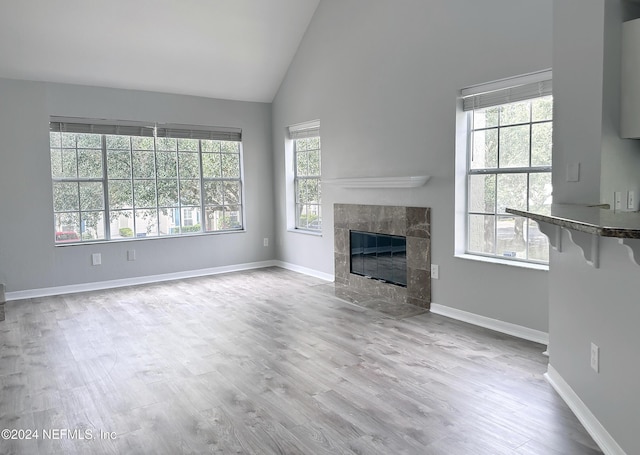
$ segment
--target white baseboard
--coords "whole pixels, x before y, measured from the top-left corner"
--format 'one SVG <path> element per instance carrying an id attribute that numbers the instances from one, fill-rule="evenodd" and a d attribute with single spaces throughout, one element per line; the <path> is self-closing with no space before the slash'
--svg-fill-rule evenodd
<path id="1" fill-rule="evenodd" d="M 265 261 L 239 264 L 187 271 L 137 277 L 88 283 L 73 285 L 68 285 L 20 291 L 6 292 L 6 301 L 41 297 L 98 290 L 166 281 L 212 275 L 254 269 L 277 266 L 279 261 L 270 260 Z"/>
<path id="2" fill-rule="evenodd" d="M 294 264 L 278 260 L 274 261 L 274 265 L 285 269 L 297 272 L 311 276 L 327 281 L 334 282 L 334 275 L 322 272 Z"/>
<path id="3" fill-rule="evenodd" d="M 479 326 L 527 340 L 546 345 L 548 345 L 549 339 L 548 333 L 529 328 L 495 319 L 490 318 L 439 304 L 431 303 L 430 311 L 433 313 Z"/>
<path id="4" fill-rule="evenodd" d="M 607 431 L 575 392 L 556 370 L 549 363 L 547 372 L 544 376 L 576 416 L 603 452 L 607 455 L 627 455 L 624 451 Z"/>

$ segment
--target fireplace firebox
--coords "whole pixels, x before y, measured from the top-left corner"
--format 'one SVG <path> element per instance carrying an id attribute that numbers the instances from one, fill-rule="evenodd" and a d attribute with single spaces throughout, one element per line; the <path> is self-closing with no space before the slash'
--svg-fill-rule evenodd
<path id="1" fill-rule="evenodd" d="M 357 231 L 350 231 L 350 272 L 357 275 L 404 287 L 407 287 L 406 237 Z"/>

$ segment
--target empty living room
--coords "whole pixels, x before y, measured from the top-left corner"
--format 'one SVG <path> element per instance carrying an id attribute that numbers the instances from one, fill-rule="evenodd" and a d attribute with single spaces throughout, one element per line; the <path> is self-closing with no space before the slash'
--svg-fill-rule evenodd
<path id="1" fill-rule="evenodd" d="M 0 454 L 394 454 L 629 455 L 639 453 L 640 310 L 635 284 L 640 276 L 640 108 L 640 1 L 631 0 L 198 0 L 130 1 L 24 0 L 0 5 Z"/>

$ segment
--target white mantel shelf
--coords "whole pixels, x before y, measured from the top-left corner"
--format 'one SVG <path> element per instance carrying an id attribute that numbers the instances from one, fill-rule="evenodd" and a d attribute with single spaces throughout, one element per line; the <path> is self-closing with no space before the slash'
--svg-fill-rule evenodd
<path id="1" fill-rule="evenodd" d="M 585 260 L 595 268 L 599 268 L 599 238 L 604 237 L 616 238 L 630 250 L 630 259 L 640 266 L 640 212 L 615 212 L 607 208 L 572 204 L 553 204 L 549 213 L 539 213 L 508 208 L 506 212 L 531 219 L 539 223 L 540 229 L 549 239 L 551 246 L 558 251 L 562 252 L 562 228 L 567 231 L 572 242 L 582 249 Z"/>
<path id="2" fill-rule="evenodd" d="M 357 177 L 345 178 L 323 179 L 321 183 L 326 184 L 340 186 L 346 188 L 416 188 L 424 185 L 432 177 L 428 175 L 423 175 L 421 176 L 389 177 Z"/>

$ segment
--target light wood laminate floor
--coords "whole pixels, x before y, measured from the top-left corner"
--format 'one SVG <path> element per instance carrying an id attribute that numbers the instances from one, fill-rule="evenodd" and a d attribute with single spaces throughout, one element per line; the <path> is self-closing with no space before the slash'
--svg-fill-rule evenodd
<path id="1" fill-rule="evenodd" d="M 7 302 L 5 322 L 0 323 L 0 429 L 40 430 L 38 440 L 0 440 L 0 453 L 41 454 L 63 453 L 166 454 L 244 453 L 251 454 L 518 454 L 554 455 L 602 453 L 568 408 L 542 376 L 547 367 L 542 346 L 428 313 L 399 319 L 337 299 L 330 283 L 277 268 L 259 270 L 111 290 Z M 116 439 L 100 439 L 100 433 L 110 433 Z M 77 439 L 86 433 L 93 439 Z"/>

